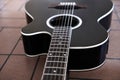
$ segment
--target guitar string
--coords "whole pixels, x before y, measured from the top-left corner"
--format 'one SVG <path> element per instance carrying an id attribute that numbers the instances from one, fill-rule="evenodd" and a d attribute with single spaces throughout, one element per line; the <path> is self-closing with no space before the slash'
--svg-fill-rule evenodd
<path id="1" fill-rule="evenodd" d="M 72 23 L 71 22 L 72 22 L 72 19 L 71 16 L 69 16 L 68 14 L 71 14 L 71 11 L 74 12 L 71 10 L 72 8 L 68 7 L 69 9 L 67 10 L 66 15 L 67 17 L 66 17 L 67 25 L 66 25 L 66 22 L 64 23 L 64 26 L 61 27 L 63 27 L 66 28 L 68 33 L 70 33 L 69 31 L 71 31 L 69 30 L 69 27 L 71 27 L 71 25 Z M 68 61 L 68 55 L 70 53 L 66 54 L 67 55 L 67 61 Z M 65 35 L 66 36 L 67 35 L 67 37 L 68 37 L 68 34 Z M 68 48 L 68 44 L 67 44 L 67 48 Z M 67 67 L 67 63 L 65 67 Z M 70 4 L 70 7 L 72 4 Z M 66 46 L 66 44 L 63 45 Z M 69 39 L 69 38 L 66 38 Z M 65 58 L 66 61 L 66 58 Z M 61 73 L 61 70 L 60 73 Z M 66 77 L 63 77 L 66 78 Z M 66 74 L 65 75 L 66 76 Z M 69 6 L 69 5 L 68 5 Z M 73 13 L 72 14 L 73 14 Z M 68 16 L 69 16 L 69 17 Z M 64 19 L 63 19 L 64 20 Z M 66 27 L 67 26 L 67 27 Z M 70 34 L 69 35 L 70 35 Z M 66 39 L 65 40 L 66 40 Z M 65 56 L 64 56 L 65 57 Z M 62 64 L 61 64 L 62 65 Z M 66 73 L 66 72 L 65 72 Z M 64 79 L 65 80 L 65 79 Z"/>
<path id="2" fill-rule="evenodd" d="M 67 31 L 66 31 L 67 29 L 65 29 L 66 28 L 66 23 L 67 23 L 67 15 L 69 13 L 69 8 L 70 6 L 67 3 L 65 4 L 64 14 L 66 14 L 66 16 L 65 15 L 62 22 L 63 22 L 63 24 L 61 24 L 61 27 L 63 27 L 63 29 L 61 28 L 62 29 L 62 33 L 64 34 L 65 33 L 65 35 L 64 36 L 62 35 L 62 39 L 63 39 L 63 36 L 65 38 L 67 34 L 66 33 Z M 62 61 L 64 61 L 64 57 L 66 61 L 66 57 L 65 57 L 67 55 L 65 54 L 66 52 L 65 53 L 62 53 L 61 52 L 59 53 L 60 55 L 62 54 L 62 57 L 63 59 L 61 59 Z M 60 63 L 60 66 L 67 67 L 65 66 L 66 63 L 65 63 L 62 65 L 62 63 Z M 67 75 L 64 75 L 64 77 L 62 79 L 64 79 L 65 80 L 66 77 L 65 76 Z M 64 46 L 63 47 L 61 45 L 60 50 L 61 50 L 61 48 L 64 48 Z M 60 73 L 62 73 L 62 70 L 59 71 Z M 59 60 L 60 61 L 60 59 Z M 59 79 L 60 80 L 60 78 Z M 65 18 L 65 19 L 64 19 Z M 63 41 L 63 40 L 62 40 Z M 64 44 L 63 45 L 64 45 Z M 64 49 L 63 49 L 64 50 Z M 64 55 L 63 55 L 64 54 Z M 64 65 L 64 66 L 63 65 Z M 63 69 L 64 70 L 64 69 Z"/>
<path id="3" fill-rule="evenodd" d="M 70 12 L 68 12 L 69 9 L 68 10 L 64 10 L 65 13 L 67 15 L 67 14 L 70 14 Z M 68 19 L 68 26 L 67 27 L 69 26 L 69 20 L 71 22 L 72 20 L 71 21 Z M 62 23 L 64 23 L 64 19 L 63 19 Z M 63 27 L 62 25 L 63 25 L 63 24 L 61 24 L 61 27 Z M 66 24 L 64 24 L 65 27 L 66 27 Z M 48 79 L 51 80 L 52 79 L 53 80 L 52 78 Z M 67 20 L 67 16 L 65 20 Z M 72 18 L 69 16 L 69 18 Z M 59 53 L 59 56 L 60 56 L 60 53 Z M 70 25 L 72 25 L 72 23 Z M 48 55 L 50 54 L 48 53 Z M 62 28 L 59 28 L 62 29 Z M 64 32 L 64 31 L 61 31 Z M 63 17 L 63 18 L 65 18 Z M 68 8 L 69 8 L 69 7 Z M 65 11 L 66 11 L 66 12 Z M 60 23 L 60 22 L 59 22 Z M 66 23 L 66 22 L 65 22 Z M 67 29 L 68 30 L 68 29 Z M 62 64 L 61 64 L 62 65 Z M 49 71 L 48 71 L 49 72 Z M 48 78 L 49 78 L 49 77 Z"/>
<path id="4" fill-rule="evenodd" d="M 59 23 L 60 27 L 59 25 L 59 31 L 57 35 L 59 35 L 58 39 L 59 38 L 61 37 L 60 34 L 62 34 L 61 31 L 62 25 L 64 21 L 62 21 L 61 20 L 60 18 L 60 24 Z M 57 54 L 58 62 L 59 60 L 59 58 L 60 54 L 58 49 L 58 52 L 55 54 Z M 59 50 L 60 48 L 60 43 L 57 47 Z M 59 67 L 59 62 L 56 64 L 57 67 Z M 66 19 L 65 18 L 64 16 L 60 17 L 64 19 L 62 20 Z M 63 6 L 63 8 L 63 14 L 65 11 Z M 57 75 L 55 78 L 55 80 L 57 79 Z M 60 41 L 61 43 L 61 38 Z M 58 79 L 60 79 L 59 77 Z M 61 12 L 61 14 L 62 14 L 62 13 Z"/>
<path id="5" fill-rule="evenodd" d="M 63 29 L 63 23 L 64 23 L 64 19 L 66 21 L 66 20 L 64 16 L 62 17 L 63 19 L 62 19 L 62 22 L 61 22 L 61 19 L 60 20 L 59 23 L 61 23 L 61 26 L 60 25 L 58 30 L 60 31 L 60 34 L 64 33 L 64 31 L 61 30 Z M 60 56 L 61 54 L 59 52 L 57 52 L 58 55 L 57 56 Z M 64 13 L 66 13 L 68 11 L 64 10 Z M 61 46 L 60 46 L 59 45 L 57 46 L 60 49 Z M 58 59 L 60 58 L 58 58 L 58 59 L 56 57 L 55 60 L 57 59 L 59 61 Z M 53 78 L 57 78 L 57 76 Z M 58 66 L 58 63 L 57 66 Z M 60 40 L 61 41 L 61 39 Z M 62 31 L 62 32 L 61 31 Z M 59 50 L 58 51 L 59 51 Z M 56 65 L 56 64 L 55 64 Z M 57 69 L 56 69 L 57 70 Z M 60 79 L 60 78 L 59 79 Z M 56 79 L 55 79 L 56 80 Z"/>
<path id="6" fill-rule="evenodd" d="M 56 35 L 57 36 L 56 32 L 57 34 L 56 29 L 59 28 L 61 18 L 59 17 L 58 21 L 56 21 L 56 24 L 59 24 L 55 26 L 53 33 L 53 34 L 54 39 Z M 55 49 L 57 46 L 55 43 L 58 41 L 55 39 L 51 41 L 53 41 L 54 42 L 50 44 L 54 46 L 53 47 L 51 47 Z M 55 66 L 55 63 L 53 62 L 48 63 L 51 65 L 49 66 L 53 67 L 53 68 L 51 68 L 53 72 L 55 70 L 53 70 L 54 66 Z M 51 51 L 50 56 L 55 56 L 56 56 L 55 52 L 53 51 L 55 50 Z M 49 79 L 52 80 L 57 80 L 53 78 L 56 78 L 56 76 L 50 76 Z M 56 60 L 55 57 L 54 57 L 50 60 L 55 61 Z M 62 13 L 61 9 L 59 12 L 58 10 L 58 14 Z M 49 70 L 49 72 L 50 72 L 50 71 Z"/>
<path id="7" fill-rule="evenodd" d="M 66 23 L 66 17 L 65 16 L 62 16 L 62 21 L 60 23 L 61 23 L 60 27 L 59 27 L 60 29 L 59 29 L 60 34 L 64 34 L 64 26 L 63 25 L 64 25 L 64 23 Z M 60 51 L 61 51 L 61 46 L 60 46 L 61 44 L 58 45 L 57 47 L 59 48 L 58 52 L 57 53 L 58 55 L 57 56 L 60 56 L 61 55 L 61 52 Z M 68 10 L 66 10 L 67 8 L 69 8 L 69 6 L 65 5 L 65 9 L 63 9 L 63 13 L 62 14 L 64 13 L 65 15 L 68 12 Z M 60 77 L 58 77 L 58 80 L 62 79 Z M 60 58 L 58 57 L 58 61 L 60 61 Z M 57 65 L 59 67 L 59 62 L 57 63 Z M 62 42 L 62 39 L 60 39 L 60 42 Z M 61 73 L 61 71 L 58 72 Z M 57 76 L 55 80 L 57 79 Z M 59 36 L 60 37 L 61 35 Z M 63 37 L 63 35 L 62 36 Z M 64 7 L 63 7 L 64 8 Z M 63 56 L 62 56 L 63 57 Z M 61 64 L 60 65 L 61 65 Z M 63 78 L 63 77 L 62 77 Z M 65 77 L 64 78 L 65 78 Z"/>
<path id="8" fill-rule="evenodd" d="M 69 14 L 69 8 L 71 7 L 68 4 L 65 5 L 67 6 L 66 10 L 65 10 L 66 12 L 65 13 L 66 15 L 65 15 L 65 21 L 63 25 L 63 27 L 64 29 L 63 30 L 65 30 L 66 32 L 69 32 L 67 31 L 68 30 L 66 26 L 67 26 L 68 17 L 67 14 Z M 66 61 L 66 57 L 65 57 L 67 54 L 65 54 L 63 55 L 63 58 L 65 58 L 64 60 Z M 64 80 L 65 80 L 66 77 L 65 76 L 67 75 L 64 75 L 63 79 L 64 78 Z M 64 64 L 64 67 L 66 67 L 66 63 Z M 63 36 L 66 37 L 67 33 Z M 64 47 L 64 44 L 63 44 L 63 47 Z M 60 67 L 62 64 L 60 64 Z M 63 71 L 60 71 L 60 73 Z M 68 46 L 66 45 L 66 46 Z M 66 29 L 65 28 L 66 28 Z M 64 31 L 63 31 L 64 32 Z M 66 52 L 65 52 L 66 53 Z M 63 60 L 63 59 L 62 59 Z M 64 69 L 63 69 L 64 70 Z M 65 72 L 64 72 L 65 73 Z"/>
<path id="9" fill-rule="evenodd" d="M 72 20 L 71 16 L 68 15 L 68 14 L 72 14 L 71 13 L 72 10 L 69 10 L 73 8 L 71 8 L 67 10 L 69 11 L 66 12 L 66 15 L 70 17 L 67 17 L 66 18 L 68 22 L 67 21 L 67 25 L 66 24 L 66 23 L 65 21 L 64 27 L 68 30 L 67 32 L 69 33 L 70 30 L 69 30 L 69 26 L 71 26 L 71 22 Z M 67 37 L 69 36 L 68 35 L 67 33 L 65 36 L 67 35 Z M 66 45 L 65 43 L 64 46 L 66 46 Z M 66 66 L 64 67 L 67 67 L 67 63 Z M 67 56 L 69 55 L 67 54 L 66 54 Z M 67 28 L 65 27 L 67 26 L 67 27 Z M 71 7 L 71 4 L 70 5 Z M 71 18 L 71 19 L 70 20 L 70 18 Z M 70 22 L 69 23 L 69 21 L 70 21 Z M 68 39 L 70 38 L 67 38 Z M 65 40 L 66 40 L 66 39 L 65 38 Z M 67 45 L 68 46 L 68 43 Z M 65 57 L 65 56 L 64 55 L 64 57 Z M 68 57 L 67 58 L 68 60 Z M 61 65 L 62 65 L 62 64 L 61 63 Z M 60 72 L 61 72 L 61 71 L 60 70 Z M 65 71 L 65 73 L 66 73 L 66 72 Z M 65 78 L 65 77 L 64 76 L 64 78 Z M 68 47 L 67 47 L 67 48 L 68 48 Z"/>
<path id="10" fill-rule="evenodd" d="M 52 39 L 50 43 L 50 46 L 48 50 L 48 54 L 47 54 L 46 62 L 48 60 L 49 56 L 51 56 L 51 53 L 53 56 L 52 51 L 50 51 L 51 45 L 54 45 L 52 44 Z M 52 76 L 49 76 L 47 75 L 47 76 L 45 76 L 47 80 L 52 80 Z M 54 66 L 54 64 L 52 65 L 52 63 L 51 62 L 49 64 L 51 67 Z M 55 25 L 58 23 L 59 24 L 61 23 L 58 20 Z M 60 14 L 62 12 L 58 10 L 58 14 Z M 45 63 L 45 67 L 47 67 L 47 62 Z M 44 68 L 44 71 L 43 71 L 44 72 L 43 75 L 44 75 L 45 72 L 45 68 Z M 53 37 L 54 36 L 54 34 L 52 34 L 52 36 L 51 37 Z M 50 70 L 48 69 L 49 70 L 48 73 L 50 73 Z M 43 79 L 44 76 L 42 76 L 42 78 L 41 79 Z M 54 33 L 55 30 L 53 30 L 53 33 Z M 57 26 L 55 26 L 55 29 Z M 53 46 L 54 47 L 54 46 Z M 50 52 L 49 51 L 50 51 Z"/>
<path id="11" fill-rule="evenodd" d="M 60 34 L 62 34 L 61 30 L 62 32 L 61 28 L 62 29 L 65 18 L 64 16 L 60 17 L 64 19 L 61 20 L 60 18 L 59 23 L 60 26 L 58 26 L 58 32 L 57 36 L 60 36 L 57 38 L 61 37 Z M 59 50 L 61 46 L 57 44 L 56 48 L 57 46 L 58 50 L 57 48 L 58 51 L 55 55 L 56 56 L 57 55 L 57 58 L 54 59 L 56 60 L 58 57 L 58 61 L 60 61 L 59 58 L 60 54 L 60 50 L 59 52 L 58 48 Z M 61 14 L 65 13 L 64 6 L 63 8 L 63 12 Z M 57 64 L 54 64 L 59 67 L 59 62 Z M 55 80 L 57 79 L 57 76 L 55 76 L 54 79 Z M 58 79 L 60 79 L 59 76 Z M 61 43 L 61 38 L 60 41 Z M 65 7 L 66 7 L 66 6 L 65 5 Z M 57 41 L 56 40 L 56 42 L 57 42 Z M 56 69 L 57 71 L 57 68 Z"/>
<path id="12" fill-rule="evenodd" d="M 61 23 L 62 25 L 64 21 L 61 22 L 61 18 L 60 16 L 58 20 L 60 21 L 56 22 L 57 23 L 58 23 L 58 27 L 57 25 L 58 28 L 61 26 L 59 26 Z M 59 14 L 64 12 L 65 14 L 65 10 L 63 10 L 63 12 L 61 11 L 57 13 Z M 51 64 L 53 63 L 49 64 L 54 67 L 56 64 Z M 54 78 L 56 78 L 58 77 L 52 77 L 51 75 L 50 80 Z M 53 60 L 54 59 L 53 61 L 57 60 L 56 59 L 54 56 Z M 54 44 L 54 48 L 59 46 L 55 45 Z M 54 55 L 56 56 L 55 52 L 54 54 L 54 49 L 53 51 Z M 55 42 L 53 41 L 57 42 L 57 40 L 52 41 Z M 55 34 L 55 36 L 57 35 L 59 34 Z M 57 54 L 60 54 L 58 52 L 57 52 Z M 53 30 L 55 31 L 57 30 Z M 56 55 L 58 56 L 60 55 L 58 55 Z M 63 6 L 63 8 L 64 8 L 64 7 Z M 63 18 L 64 18 L 64 17 L 63 16 Z M 59 31 L 60 30 L 58 30 L 58 31 Z M 53 33 L 54 33 L 54 32 L 53 31 Z M 56 33 L 57 32 L 55 32 L 55 33 Z M 54 35 L 53 34 L 53 36 L 54 36 Z M 52 45 L 53 45 L 53 44 L 52 43 Z M 52 55 L 53 55 L 53 54 L 52 53 Z M 57 64 L 57 66 L 58 66 L 58 65 Z M 52 70 L 53 72 L 53 69 Z M 57 79 L 55 79 L 55 80 L 56 80 Z"/>
<path id="13" fill-rule="evenodd" d="M 68 21 L 70 21 L 70 22 L 68 22 L 68 26 L 70 22 L 71 22 L 72 20 L 71 21 L 68 19 Z M 70 14 L 70 13 L 67 13 L 67 11 L 66 11 L 66 14 Z M 66 24 L 65 24 L 65 27 L 66 27 Z M 66 18 L 67 19 L 67 17 Z M 67 26 L 67 27 L 69 27 Z M 63 32 L 65 32 L 63 31 Z M 68 9 L 69 10 L 69 9 Z M 71 17 L 70 17 L 71 18 Z M 64 20 L 64 19 L 63 19 Z M 63 26 L 62 26 L 63 27 Z M 62 28 L 61 28 L 62 29 Z M 68 29 L 67 30 L 68 30 Z"/>
<path id="14" fill-rule="evenodd" d="M 69 14 L 73 14 L 74 9 L 74 3 L 72 3 L 71 2 L 70 7 L 68 10 L 68 14 L 67 12 L 68 17 L 67 21 L 68 19 L 67 25 L 65 23 L 65 28 L 67 26 L 67 31 L 68 33 L 64 36 L 66 36 L 69 37 L 64 40 L 68 39 L 72 39 L 71 38 L 72 29 L 71 31 L 72 23 L 72 18 L 74 17 L 70 16 L 69 15 Z M 67 51 L 66 56 L 68 56 L 64 59 L 68 62 L 69 53 L 70 41 L 71 40 L 67 41 Z M 66 71 L 65 74 L 66 72 L 67 74 L 67 69 L 65 71 Z M 67 65 L 66 63 L 66 69 L 67 67 Z M 66 46 L 66 44 L 63 45 Z M 73 6 L 71 6 L 72 4 Z M 65 75 L 66 77 L 66 74 Z M 65 80 L 65 79 L 64 78 L 64 80 Z"/>

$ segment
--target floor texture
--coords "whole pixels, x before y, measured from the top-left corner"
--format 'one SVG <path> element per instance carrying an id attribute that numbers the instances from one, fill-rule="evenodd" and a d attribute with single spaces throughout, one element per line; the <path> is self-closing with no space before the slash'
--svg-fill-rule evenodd
<path id="1" fill-rule="evenodd" d="M 28 24 L 26 24 L 26 20 L 25 15 L 24 6 L 27 1 L 28 0 L 0 0 L 0 80 L 40 80 L 42 70 L 44 65 L 45 57 L 45 56 L 34 57 L 34 58 L 29 57 L 25 56 L 25 54 L 22 41 L 21 34 L 20 32 L 22 27 L 23 27 Z M 113 13 L 111 27 L 110 35 L 110 39 L 109 48 L 106 60 L 104 65 L 96 70 L 84 72 L 70 72 L 70 78 L 76 78 L 76 80 L 120 80 L 120 0 L 113 0 L 113 2 L 115 6 Z"/>

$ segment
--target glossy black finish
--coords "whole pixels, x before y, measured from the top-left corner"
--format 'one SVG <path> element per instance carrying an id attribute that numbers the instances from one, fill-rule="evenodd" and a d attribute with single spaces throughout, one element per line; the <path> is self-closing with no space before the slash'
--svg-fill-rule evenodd
<path id="1" fill-rule="evenodd" d="M 68 64 L 69 62 L 68 66 L 70 70 L 78 70 L 87 69 L 94 68 L 98 66 L 104 62 L 106 57 L 105 53 L 106 54 L 108 50 L 108 42 L 106 42 L 106 43 L 98 47 L 87 49 L 70 49 L 69 61 Z"/>
<path id="2" fill-rule="evenodd" d="M 107 30 L 109 29 L 110 25 L 111 18 L 112 12 L 110 13 L 100 20 L 100 23 L 97 22 L 98 19 L 107 13 L 112 9 L 113 5 L 111 1 L 109 0 L 74 0 L 77 4 L 82 4 L 87 6 L 87 8 L 85 9 L 79 9 L 75 10 L 74 14 L 82 19 L 82 25 L 76 29 L 73 30 L 72 34 L 72 38 L 71 42 L 70 47 L 82 47 L 82 49 L 72 49 L 70 48 L 69 67 L 69 69 L 87 69 L 99 66 L 101 64 L 104 62 L 108 47 L 108 40 L 105 39 L 107 39 L 108 35 Z M 27 3 L 25 8 L 26 8 L 27 21 L 29 24 L 25 27 L 22 30 L 23 42 L 26 54 L 31 56 L 38 55 L 42 53 L 46 53 L 48 50 L 51 37 L 49 34 L 38 34 L 34 35 L 34 33 L 45 31 L 51 34 L 52 34 L 53 29 L 49 28 L 46 24 L 47 19 L 52 16 L 58 14 L 58 12 L 59 10 L 51 8 L 48 7 L 52 4 L 59 4 L 59 2 L 63 2 L 65 0 L 32 0 Z M 98 46 L 95 45 L 97 45 L 101 43 L 103 42 L 104 42 L 104 43 Z M 91 46 L 95 46 L 97 47 L 89 47 Z M 79 63 L 75 63 L 79 61 L 81 62 Z M 33 20 L 31 17 L 31 16 L 34 18 Z M 83 47 L 88 47 L 87 49 Z M 68 0 L 71 1 L 73 1 L 72 0 Z M 106 42 L 103 41 L 105 41 L 106 40 Z M 26 35 L 27 34 L 29 35 Z"/>
<path id="3" fill-rule="evenodd" d="M 46 34 L 40 34 L 42 35 L 37 34 L 39 35 L 29 36 L 23 36 L 25 35 L 21 36 L 24 38 L 22 38 L 23 40 L 24 47 L 26 54 L 33 56 L 31 55 L 37 55 L 43 53 L 47 53 L 48 51 L 49 46 L 51 38 L 51 36 Z"/>

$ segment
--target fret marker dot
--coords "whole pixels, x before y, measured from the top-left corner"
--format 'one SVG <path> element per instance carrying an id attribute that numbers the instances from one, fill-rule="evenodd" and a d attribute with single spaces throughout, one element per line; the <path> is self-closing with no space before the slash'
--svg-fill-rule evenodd
<path id="1" fill-rule="evenodd" d="M 54 73 L 56 73 L 56 70 L 53 70 Z"/>
<path id="2" fill-rule="evenodd" d="M 49 53 L 50 56 L 52 56 L 52 53 Z"/>
<path id="3" fill-rule="evenodd" d="M 65 56 L 66 56 L 65 52 L 64 55 Z"/>

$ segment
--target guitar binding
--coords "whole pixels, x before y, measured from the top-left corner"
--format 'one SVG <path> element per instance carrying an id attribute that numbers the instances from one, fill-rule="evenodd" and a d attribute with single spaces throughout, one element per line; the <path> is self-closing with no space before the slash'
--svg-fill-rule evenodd
<path id="1" fill-rule="evenodd" d="M 77 16 L 70 14 L 57 14 L 59 15 L 55 15 L 49 18 L 48 19 L 46 22 L 46 23 L 50 28 L 54 29 L 56 25 L 57 26 L 67 26 L 64 24 L 60 25 L 60 22 L 61 24 L 64 20 L 63 21 L 64 17 L 66 19 L 70 17 L 72 17 L 73 18 L 72 23 L 72 27 L 71 25 L 72 29 L 75 29 L 81 26 L 79 25 L 82 25 L 82 19 Z M 58 24 L 55 24 L 56 23 Z"/>

